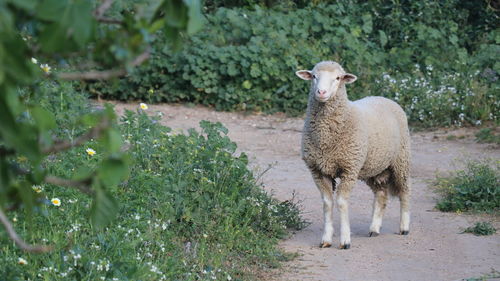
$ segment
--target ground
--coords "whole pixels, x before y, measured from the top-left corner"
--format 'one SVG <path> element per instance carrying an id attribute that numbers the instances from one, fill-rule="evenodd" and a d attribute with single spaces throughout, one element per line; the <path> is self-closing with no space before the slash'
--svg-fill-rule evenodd
<path id="1" fill-rule="evenodd" d="M 475 143 L 470 130 L 419 132 L 412 133 L 412 156 L 411 179 L 412 186 L 411 227 L 409 236 L 396 235 L 399 230 L 399 203 L 396 199 L 389 203 L 380 235 L 372 238 L 368 237 L 373 195 L 369 188 L 361 182 L 352 190 L 350 201 L 350 217 L 352 236 L 351 250 L 340 250 L 336 247 L 322 249 L 318 247 L 322 232 L 322 201 L 311 177 L 300 156 L 300 141 L 303 122 L 302 118 L 288 118 L 282 115 L 267 116 L 220 112 L 201 107 L 188 107 L 177 105 L 150 105 L 148 113 L 163 112 L 162 123 L 176 130 L 185 130 L 193 127 L 198 128 L 199 120 L 219 121 L 229 129 L 229 137 L 238 144 L 239 150 L 248 154 L 257 175 L 271 167 L 260 179 L 267 190 L 272 191 L 279 200 L 290 199 L 294 190 L 299 199 L 303 201 L 304 215 L 311 223 L 306 229 L 296 232 L 280 244 L 287 252 L 298 252 L 298 257 L 280 268 L 266 275 L 266 279 L 281 280 L 454 280 L 479 276 L 500 270 L 500 234 L 480 238 L 470 234 L 461 234 L 462 230 L 483 218 L 476 216 L 441 212 L 434 210 L 437 195 L 433 191 L 429 183 L 435 178 L 437 172 L 443 173 L 461 167 L 460 159 L 468 158 L 475 159 L 489 158 L 500 159 L 500 149 L 491 145 Z M 126 108 L 135 110 L 138 104 L 125 104 L 117 103 L 117 110 L 120 114 Z M 335 209 L 334 226 L 339 230 L 339 216 Z M 497 218 L 485 217 L 492 221 L 498 230 L 500 223 Z M 449 135 L 457 136 L 452 141 Z"/>

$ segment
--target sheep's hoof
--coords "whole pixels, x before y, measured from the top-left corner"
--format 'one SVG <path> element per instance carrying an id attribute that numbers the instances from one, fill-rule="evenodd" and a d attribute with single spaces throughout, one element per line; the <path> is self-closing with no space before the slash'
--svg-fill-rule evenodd
<path id="1" fill-rule="evenodd" d="M 369 237 L 375 237 L 379 236 L 379 233 L 375 232 L 369 232 Z"/>
<path id="2" fill-rule="evenodd" d="M 406 231 L 402 231 L 401 230 L 400 235 L 408 235 L 409 234 L 409 230 L 404 230 Z"/>
<path id="3" fill-rule="evenodd" d="M 332 246 L 332 244 L 327 242 L 323 242 L 318 246 L 321 248 L 328 248 Z"/>
<path id="4" fill-rule="evenodd" d="M 344 250 L 350 249 L 350 244 L 346 244 L 342 245 L 341 243 L 340 248 L 341 249 L 346 249 Z"/>

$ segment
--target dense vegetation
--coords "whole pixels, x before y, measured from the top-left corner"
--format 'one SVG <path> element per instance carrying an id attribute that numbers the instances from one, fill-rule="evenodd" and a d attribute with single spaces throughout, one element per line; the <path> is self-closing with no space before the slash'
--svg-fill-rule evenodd
<path id="1" fill-rule="evenodd" d="M 245 154 L 235 155 L 236 145 L 226 136 L 227 130 L 220 124 L 201 122 L 202 132 L 191 131 L 187 134 L 175 134 L 159 123 L 161 117 L 138 107 L 137 112 L 127 111 L 117 128 L 125 141 L 131 169 L 129 180 L 109 191 L 119 204 L 118 218 L 105 229 L 94 228 L 86 218 L 87 207 L 92 204 L 91 198 L 77 191 L 48 184 L 33 186 L 36 196 L 43 203 L 31 218 L 22 210 L 8 213 L 15 227 L 29 242 L 54 244 L 56 248 L 52 252 L 44 254 L 24 254 L 4 234 L 0 235 L 0 280 L 213 280 L 247 279 L 260 268 L 275 266 L 277 261 L 287 258 L 276 246 L 277 239 L 283 236 L 288 228 L 301 229 L 306 223 L 299 217 L 297 205 L 291 201 L 279 202 L 269 196 L 255 183 L 253 175 L 248 168 Z M 67 88 L 63 96 L 59 95 L 61 85 L 54 83 L 42 83 L 40 93 L 34 100 L 48 110 L 55 113 L 58 129 L 55 134 L 72 138 L 80 134 L 72 121 L 96 107 L 90 105 L 86 97 Z M 105 147 L 95 140 L 48 159 L 43 165 L 55 175 L 68 178 L 76 170 L 91 170 L 105 154 Z"/>
<path id="2" fill-rule="evenodd" d="M 333 3 L 325 1 L 219 1 L 206 1 L 207 21 L 203 31 L 190 38 L 181 52 L 173 54 L 160 35 L 154 43 L 154 54 L 150 62 L 128 77 L 115 83 L 87 84 L 91 92 L 104 98 L 127 100 L 147 100 L 151 102 L 191 102 L 212 106 L 219 110 L 282 111 L 293 115 L 302 113 L 305 109 L 308 85 L 295 77 L 294 72 L 299 69 L 310 68 L 318 61 L 328 59 L 339 61 L 348 70 L 360 78 L 348 91 L 353 99 L 368 95 L 382 95 L 398 101 L 405 109 L 413 125 L 424 126 L 478 125 L 487 121 L 498 122 L 500 83 L 499 79 L 500 63 L 495 59 L 500 53 L 499 13 L 485 1 L 478 3 L 457 0 L 437 1 L 368 1 L 344 0 Z"/>
<path id="3" fill-rule="evenodd" d="M 459 170 L 448 176 L 438 177 L 435 183 L 442 197 L 437 204 L 437 209 L 447 212 L 461 212 L 468 211 L 498 213 L 500 210 L 500 161 L 495 162 L 487 161 L 467 161 L 465 169 Z"/>
<path id="4" fill-rule="evenodd" d="M 471 233 L 477 236 L 482 236 L 491 235 L 497 232 L 496 231 L 496 230 L 491 223 L 487 222 L 477 222 L 475 225 L 467 228 L 462 232 L 467 233 Z"/>

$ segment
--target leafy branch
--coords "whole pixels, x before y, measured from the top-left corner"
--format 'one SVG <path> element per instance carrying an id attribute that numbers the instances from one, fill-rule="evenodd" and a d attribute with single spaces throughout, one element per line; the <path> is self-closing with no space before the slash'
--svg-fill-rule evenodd
<path id="1" fill-rule="evenodd" d="M 73 147 L 79 146 L 88 141 L 96 138 L 100 136 L 106 129 L 110 127 L 110 120 L 107 118 L 102 118 L 101 123 L 92 128 L 86 133 L 82 135 L 73 141 L 65 141 L 61 140 L 57 141 L 50 147 L 44 149 L 41 151 L 45 154 L 51 154 L 63 151 L 69 149 Z"/>
<path id="2" fill-rule="evenodd" d="M 33 192 L 30 187 L 41 182 L 77 190 L 93 197 L 93 203 L 90 212 L 92 225 L 102 227 L 116 215 L 119 206 L 109 193 L 109 189 L 115 187 L 128 176 L 128 157 L 120 150 L 122 143 L 121 135 L 112 127 L 116 117 L 112 107 L 106 107 L 105 111 L 82 118 L 83 124 L 92 128 L 74 140 L 50 140 L 57 127 L 56 115 L 51 111 L 21 96 L 25 89 L 40 91 L 39 87 L 33 87 L 42 81 L 42 77 L 59 80 L 78 81 L 107 80 L 126 75 L 133 68 L 145 62 L 151 56 L 150 43 L 157 30 L 165 29 L 163 34 L 173 42 L 178 43 L 181 31 L 191 34 L 201 27 L 201 5 L 199 0 L 187 1 L 177 1 L 163 0 L 135 5 L 136 11 L 122 10 L 123 20 L 106 17 L 106 12 L 113 6 L 114 0 L 103 0 L 95 7 L 93 1 L 66 1 L 49 0 L 45 1 L 10 1 L 8 5 L 0 5 L 1 22 L 0 35 L 0 56 L 0 134 L 0 165 L 2 177 L 0 185 L 0 221 L 11 239 L 22 249 L 29 252 L 49 252 L 53 247 L 29 245 L 19 237 L 5 213 L 7 206 L 25 206 L 29 208 L 40 204 L 36 197 L 26 193 Z M 43 165 L 46 157 L 80 146 L 92 139 L 98 139 L 105 154 L 87 175 L 77 171 L 71 179 L 48 175 Z M 81 56 L 83 66 L 88 61 L 101 63 L 91 66 L 118 65 L 113 69 L 67 72 L 53 73 L 47 63 L 38 65 L 36 57 L 76 60 L 75 55 Z M 15 159 L 25 158 L 26 166 L 38 167 L 32 171 L 16 164 Z M 99 29 L 96 23 L 117 24 L 116 28 Z M 132 60 L 123 62 L 123 53 L 132 55 Z M 51 143 L 46 147 L 40 147 L 40 143 Z M 108 58 L 105 64 L 102 57 Z M 1 68 L 6 64 L 10 68 Z"/>
<path id="3" fill-rule="evenodd" d="M 104 13 L 112 6 L 114 0 L 103 0 L 101 5 L 94 11 L 94 16 L 96 20 L 103 23 L 118 24 L 122 24 L 123 22 L 119 20 L 115 19 L 111 19 L 107 18 L 104 17 Z"/>
<path id="4" fill-rule="evenodd" d="M 116 69 L 101 71 L 97 71 L 97 70 L 85 72 L 75 72 L 61 73 L 57 74 L 57 78 L 64 80 L 107 80 L 123 76 L 127 74 L 127 70 L 126 66 L 121 68 Z M 138 56 L 130 63 L 129 67 L 135 67 L 141 64 L 147 60 L 150 55 L 150 51 L 145 51 Z"/>

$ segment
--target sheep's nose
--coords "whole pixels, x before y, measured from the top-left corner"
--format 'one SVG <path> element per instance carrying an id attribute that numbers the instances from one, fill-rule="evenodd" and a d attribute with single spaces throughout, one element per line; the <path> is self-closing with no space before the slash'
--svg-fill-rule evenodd
<path id="1" fill-rule="evenodd" d="M 320 96 L 325 96 L 326 94 L 326 90 L 318 90 L 319 97 Z"/>

